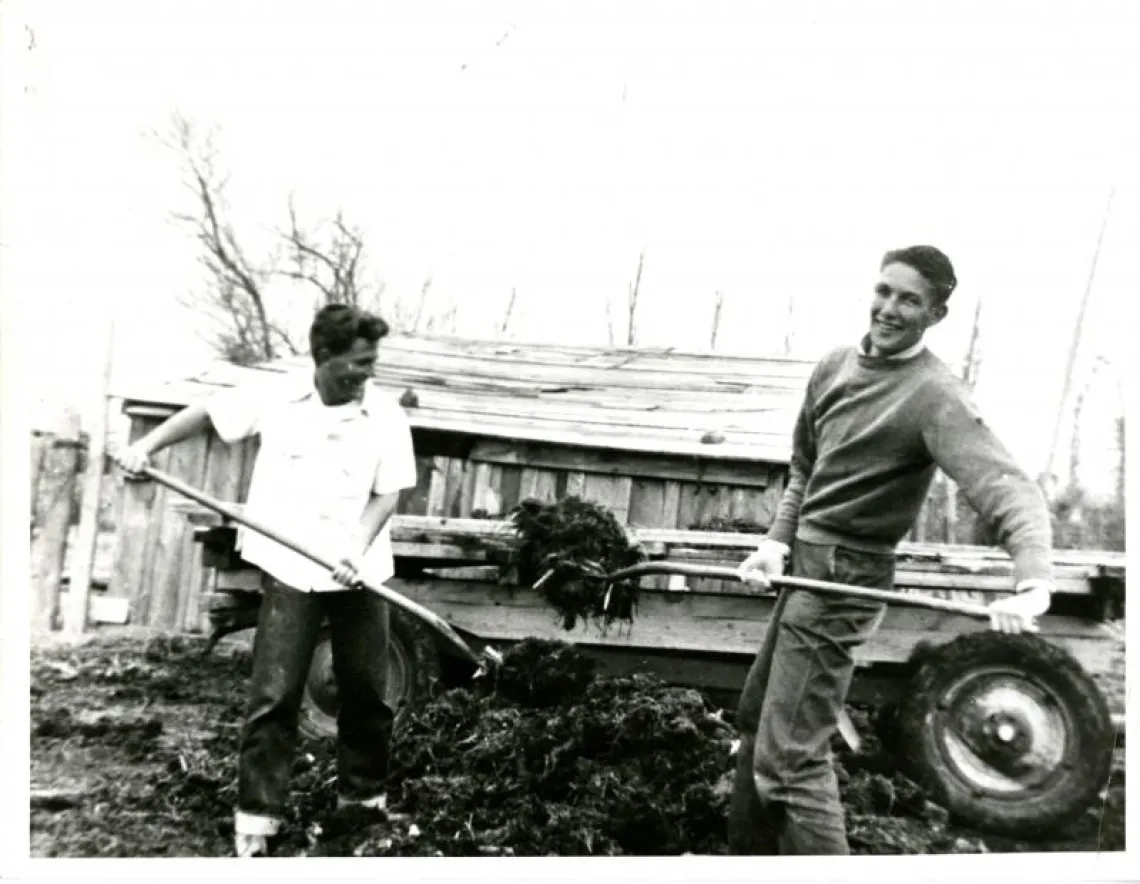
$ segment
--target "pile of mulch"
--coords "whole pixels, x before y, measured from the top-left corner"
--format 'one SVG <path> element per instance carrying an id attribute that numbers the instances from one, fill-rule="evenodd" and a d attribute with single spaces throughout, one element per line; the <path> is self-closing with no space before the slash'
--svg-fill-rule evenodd
<path id="1" fill-rule="evenodd" d="M 726 854 L 726 816 L 734 766 L 735 733 L 725 716 L 698 691 L 670 686 L 649 675 L 606 677 L 597 675 L 594 662 L 570 644 L 529 638 L 506 652 L 503 665 L 480 690 L 456 689 L 442 695 L 411 718 L 394 745 L 391 799 L 415 821 L 410 826 L 327 827 L 316 849 L 324 855 L 386 856 L 477 855 L 541 856 Z M 879 741 L 880 726 L 871 713 L 855 710 L 854 717 L 865 744 L 859 756 L 840 751 L 839 771 L 854 853 L 983 852 L 981 839 L 951 833 L 947 811 L 930 802 L 922 788 L 891 768 L 892 756 Z"/>
<path id="2" fill-rule="evenodd" d="M 444 692 L 412 715 L 394 738 L 389 798 L 409 818 L 382 824 L 335 811 L 336 771 L 333 745 L 303 743 L 294 762 L 285 833 L 275 851 L 283 856 L 520 856 L 725 854 L 726 816 L 734 760 L 731 718 L 695 690 L 672 687 L 648 675 L 600 676 L 592 659 L 565 643 L 531 639 L 506 651 L 502 666 L 466 687 Z M 89 779 L 68 802 L 33 804 L 32 831 L 37 855 L 77 856 L 229 856 L 237 779 L 236 756 L 249 676 L 249 651 L 229 647 L 202 660 L 203 639 L 190 638 L 81 649 L 33 659 L 33 777 L 79 770 Z M 987 849 L 980 835 L 955 828 L 919 787 L 895 770 L 895 754 L 879 740 L 885 726 L 864 709 L 850 711 L 865 745 L 857 756 L 837 745 L 839 772 L 852 852 L 865 854 L 975 852 Z M 1118 827 L 1085 833 L 1107 850 L 1123 844 L 1123 808 Z M 1049 849 L 1006 843 L 1001 849 Z M 121 736 L 128 730 L 137 744 L 125 746 Z"/>
<path id="3" fill-rule="evenodd" d="M 560 616 L 564 630 L 573 630 L 579 622 L 595 621 L 606 627 L 616 621 L 632 622 L 638 596 L 638 581 L 609 581 L 604 575 L 646 560 L 645 552 L 632 540 L 624 527 L 606 507 L 570 494 L 553 503 L 525 500 L 510 512 L 508 519 L 515 532 L 517 541 L 508 558 L 508 579 L 512 584 L 530 587 Z"/>

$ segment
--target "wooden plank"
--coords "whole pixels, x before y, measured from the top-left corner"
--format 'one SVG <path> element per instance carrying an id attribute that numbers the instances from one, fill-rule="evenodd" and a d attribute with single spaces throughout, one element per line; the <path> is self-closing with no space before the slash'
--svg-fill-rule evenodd
<path id="1" fill-rule="evenodd" d="M 497 490 L 494 486 L 496 477 L 495 468 L 488 464 L 475 464 L 472 471 L 474 479 L 472 491 L 472 513 L 479 512 L 494 516 L 500 513 L 500 503 Z"/>
<path id="2" fill-rule="evenodd" d="M 33 508 L 33 522 L 34 524 L 38 515 L 35 509 L 37 498 L 37 489 L 41 472 L 44 466 L 45 456 L 52 437 L 46 433 L 38 431 L 33 431 L 31 436 L 30 457 L 30 491 L 29 500 Z"/>
<path id="3" fill-rule="evenodd" d="M 260 437 L 253 437 L 237 443 L 240 447 L 241 454 L 240 459 L 241 470 L 239 482 L 239 500 L 247 500 L 251 481 L 260 449 Z"/>
<path id="4" fill-rule="evenodd" d="M 505 514 L 515 507 L 520 499 L 520 492 L 522 467 L 512 465 L 501 465 L 497 468 L 501 471 L 498 478 L 498 486 L 500 493 L 500 500 L 501 512 Z"/>
<path id="5" fill-rule="evenodd" d="M 652 557 L 681 561 L 735 564 L 742 560 L 756 545 L 760 535 L 731 533 L 699 532 L 654 528 L 633 528 L 632 533 Z M 451 545 L 467 550 L 484 546 L 497 547 L 503 543 L 503 522 L 496 520 L 472 519 L 438 519 L 403 515 L 393 519 L 393 540 L 410 544 Z M 973 554 L 949 560 L 949 567 L 972 567 L 971 562 L 985 562 L 986 572 L 977 579 L 967 575 L 926 570 L 911 572 L 905 564 L 899 564 L 896 580 L 898 585 L 921 584 L 924 589 L 962 590 L 974 592 L 1007 592 L 1011 589 L 1012 562 L 999 551 L 983 550 L 983 556 L 973 547 Z M 1087 572 L 1079 570 L 1072 572 L 1064 572 L 1057 582 L 1061 594 L 1089 595 L 1092 591 L 1087 579 L 1079 575 Z M 215 521 L 206 513 L 202 513 L 206 525 Z M 996 573 L 989 573 L 992 568 L 1002 568 Z M 1090 566 L 1088 572 L 1095 572 L 1096 568 Z"/>
<path id="6" fill-rule="evenodd" d="M 228 502 L 236 502 L 240 479 L 240 463 L 242 452 L 240 445 L 225 444 L 215 433 L 209 433 L 206 467 L 202 488 L 205 492 L 216 499 Z M 204 593 L 208 590 L 210 574 L 202 565 L 202 557 L 192 545 L 191 560 L 197 575 L 191 578 L 191 589 L 181 627 L 187 631 L 196 632 L 208 629 L 208 617 L 202 602 Z"/>
<path id="7" fill-rule="evenodd" d="M 153 562 L 144 576 L 152 589 L 145 624 L 166 630 L 174 628 L 185 613 L 183 582 L 189 569 L 186 558 L 190 553 L 191 535 L 187 521 L 167 507 L 178 499 L 178 495 L 164 489 L 154 517 L 160 522 Z M 203 433 L 170 446 L 167 471 L 175 477 L 195 487 L 200 487 L 204 478 L 206 454 L 208 439 Z"/>
<path id="8" fill-rule="evenodd" d="M 443 515 L 447 517 L 458 517 L 463 515 L 463 498 L 467 482 L 469 466 L 466 460 L 456 457 L 449 457 L 447 466 L 444 489 Z M 470 509 L 465 515 L 469 515 Z"/>
<path id="9" fill-rule="evenodd" d="M 629 415 L 615 415 L 610 422 L 596 423 L 589 430 L 593 443 L 599 447 L 627 451 L 752 463 L 763 462 L 779 464 L 787 463 L 791 454 L 790 434 L 781 428 L 770 431 L 733 429 L 724 442 L 714 445 L 702 443 L 699 434 L 684 427 L 646 427 L 631 421 Z M 555 419 L 546 414 L 529 412 L 524 416 L 503 416 L 478 409 L 470 412 L 421 406 L 412 419 L 416 427 L 467 435 L 539 442 L 560 445 L 580 445 L 583 438 L 583 420 L 579 416 Z"/>
<path id="10" fill-rule="evenodd" d="M 585 493 L 586 479 L 586 474 L 580 471 L 566 471 L 566 496 L 572 496 L 583 497 Z"/>
<path id="11" fill-rule="evenodd" d="M 216 499 L 227 502 L 236 501 L 240 481 L 240 462 L 243 453 L 240 445 L 227 444 L 213 432 L 207 434 L 207 444 L 202 482 L 203 491 Z M 202 558 L 193 539 L 192 525 L 187 519 L 187 527 L 191 529 L 189 536 L 189 544 L 185 554 L 190 562 L 189 573 L 185 586 L 186 596 L 184 606 L 179 618 L 180 628 L 193 632 L 203 631 L 209 628 L 207 614 L 202 604 L 203 594 L 208 591 L 210 580 L 210 571 L 202 566 Z"/>
<path id="12" fill-rule="evenodd" d="M 428 486 L 425 505 L 425 515 L 443 517 L 449 515 L 446 511 L 446 499 L 447 481 L 450 459 L 442 456 L 434 456 L 429 459 L 432 465 Z"/>
<path id="13" fill-rule="evenodd" d="M 630 504 L 628 520 L 631 528 L 660 527 L 664 524 L 664 497 L 665 489 L 663 481 L 654 479 L 634 478 L 631 483 Z"/>
<path id="14" fill-rule="evenodd" d="M 646 528 L 672 527 L 676 518 L 676 498 L 672 502 L 671 509 L 667 502 L 667 487 L 671 486 L 675 491 L 679 487 L 677 481 L 668 482 L 655 479 L 633 479 L 631 487 L 631 500 L 628 521 L 633 529 Z M 646 578 L 641 585 L 655 589 L 663 589 L 670 584 L 668 575 L 654 575 Z"/>
<path id="15" fill-rule="evenodd" d="M 769 484 L 769 466 L 763 463 L 735 462 L 721 462 L 691 458 L 660 456 L 584 446 L 557 446 L 534 443 L 518 443 L 496 440 L 480 440 L 475 442 L 471 454 L 472 461 L 556 469 L 563 469 L 610 475 L 682 480 L 763 488 Z"/>
<path id="16" fill-rule="evenodd" d="M 391 587 L 437 612 L 457 628 L 489 641 L 517 641 L 530 636 L 568 641 L 585 641 L 597 645 L 680 650 L 722 654 L 753 655 L 762 641 L 773 602 L 771 597 L 757 598 L 752 617 L 690 617 L 687 604 L 695 596 L 688 594 L 645 594 L 640 601 L 638 617 L 631 626 L 616 626 L 604 632 L 593 624 L 568 633 L 560 627 L 547 608 L 517 603 L 523 591 L 513 595 L 490 587 L 445 599 L 435 581 L 408 581 L 396 579 Z M 956 633 L 988 629 L 987 623 L 959 618 L 962 627 L 953 633 L 944 627 L 930 630 L 892 628 L 886 620 L 873 639 L 855 653 L 860 664 L 887 662 L 901 663 L 908 660 L 918 640 L 944 643 Z M 1090 672 L 1105 671 L 1115 647 L 1114 639 L 1080 633 L 1090 625 L 1076 618 L 1043 618 L 1040 622 L 1042 635 L 1072 652 Z M 495 603 L 488 603 L 485 594 L 495 595 Z"/>
<path id="17" fill-rule="evenodd" d="M 428 494 L 434 471 L 434 463 L 431 457 L 417 455 L 415 459 L 417 475 L 416 487 L 401 492 L 398 512 L 410 515 L 427 515 Z"/>
<path id="18" fill-rule="evenodd" d="M 32 625 L 42 630 L 54 630 L 60 611 L 60 593 L 69 533 L 75 506 L 75 495 L 79 478 L 81 436 L 78 413 L 68 410 L 60 415 L 60 424 L 46 451 L 34 511 L 36 519 L 32 527 L 31 551 Z"/>
<path id="19" fill-rule="evenodd" d="M 198 547 L 193 539 L 192 526 L 184 519 L 178 519 L 181 535 L 181 578 L 177 583 L 178 603 L 172 627 L 181 630 L 196 630 L 199 617 L 197 604 L 205 579 L 204 569 L 198 551 Z M 210 463 L 210 453 L 215 444 L 210 434 L 203 434 L 197 437 L 189 471 L 191 475 L 187 481 L 200 489 L 206 486 Z"/>
<path id="20" fill-rule="evenodd" d="M 633 478 L 626 476 L 614 476 L 586 473 L 584 483 L 583 498 L 607 508 L 620 523 L 624 524 L 628 521 Z"/>
<path id="21" fill-rule="evenodd" d="M 539 496 L 538 488 L 540 475 L 543 471 L 534 467 L 522 467 L 520 474 L 519 494 L 520 500 L 543 500 Z"/>
<path id="22" fill-rule="evenodd" d="M 143 496 L 153 497 L 155 489 L 154 483 L 127 482 L 120 480 L 115 502 L 115 545 L 112 557 L 111 574 L 105 595 L 112 597 L 133 598 L 136 593 L 139 561 L 149 519 L 149 503 Z M 130 422 L 128 432 L 128 444 L 136 441 L 156 423 L 147 418 L 133 418 Z M 215 514 L 207 513 L 211 519 L 217 518 Z"/>
<path id="23" fill-rule="evenodd" d="M 98 591 L 87 596 L 87 620 L 91 623 L 100 623 L 114 625 L 124 625 L 128 623 L 130 612 L 130 604 L 128 599 L 121 597 L 112 597 Z M 61 606 L 66 606 L 72 603 L 70 587 L 67 591 L 60 593 Z"/>
<path id="24" fill-rule="evenodd" d="M 474 508 L 478 474 L 475 466 L 465 461 L 465 472 L 459 506 L 459 515 L 464 518 L 470 518 Z"/>
<path id="25" fill-rule="evenodd" d="M 146 507 L 139 515 L 144 521 L 144 532 L 142 544 L 136 551 L 137 569 L 130 574 L 134 581 L 132 587 L 130 622 L 140 625 L 148 625 L 150 608 L 154 589 L 151 579 L 154 560 L 162 558 L 164 552 L 158 548 L 168 498 L 173 494 L 154 482 L 140 483 L 151 492 L 145 497 Z M 165 472 L 169 472 L 173 449 L 168 447 L 152 458 L 153 465 Z"/>
<path id="26" fill-rule="evenodd" d="M 554 503 L 558 498 L 556 488 L 558 472 L 551 470 L 539 470 L 537 478 L 536 498 L 545 503 Z"/>

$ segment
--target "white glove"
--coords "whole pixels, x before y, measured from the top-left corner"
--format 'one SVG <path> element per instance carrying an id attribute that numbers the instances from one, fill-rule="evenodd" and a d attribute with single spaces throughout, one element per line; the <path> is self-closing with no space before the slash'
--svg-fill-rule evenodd
<path id="1" fill-rule="evenodd" d="M 765 589 L 770 589 L 770 579 L 783 575 L 785 568 L 785 559 L 790 550 L 787 544 L 765 537 L 760 543 L 756 551 L 749 556 L 738 568 L 741 578 L 744 582 Z"/>
<path id="2" fill-rule="evenodd" d="M 1028 580 L 1018 584 L 1014 594 L 998 600 L 988 606 L 991 613 L 991 629 L 1005 633 L 1036 632 L 1038 628 L 1035 621 L 1037 617 L 1045 613 L 1049 608 L 1054 585 L 1048 580 Z"/>

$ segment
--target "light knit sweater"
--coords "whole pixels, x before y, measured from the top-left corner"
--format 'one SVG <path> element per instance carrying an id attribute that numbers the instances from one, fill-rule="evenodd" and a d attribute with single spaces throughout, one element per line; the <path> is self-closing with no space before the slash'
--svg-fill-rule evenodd
<path id="1" fill-rule="evenodd" d="M 789 481 L 768 538 L 790 545 L 795 537 L 807 542 L 839 544 L 868 552 L 891 552 L 913 526 L 928 492 L 936 467 L 941 468 L 956 484 L 979 515 L 994 528 L 1000 544 L 1013 558 L 1016 581 L 1051 579 L 1051 521 L 1042 492 L 1018 466 L 981 417 L 963 383 L 927 349 L 906 360 L 870 356 L 855 347 L 843 347 L 828 354 L 814 369 L 796 425 Z"/>

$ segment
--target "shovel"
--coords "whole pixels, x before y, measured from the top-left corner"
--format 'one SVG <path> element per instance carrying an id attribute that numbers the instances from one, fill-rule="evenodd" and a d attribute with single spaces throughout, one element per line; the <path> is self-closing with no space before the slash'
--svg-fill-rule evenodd
<path id="1" fill-rule="evenodd" d="M 781 576 L 770 578 L 770 584 L 778 588 L 807 590 L 823 594 L 864 599 L 894 604 L 926 608 L 989 621 L 991 613 L 985 605 L 932 598 L 879 589 L 811 579 Z M 655 574 L 678 575 L 744 582 L 740 572 L 732 567 L 658 561 L 642 563 L 607 574 L 604 579 L 613 581 Z M 852 751 L 860 752 L 862 742 L 845 709 L 840 712 L 837 724 L 838 731 Z"/>
<path id="2" fill-rule="evenodd" d="M 797 577 L 779 576 L 768 580 L 773 587 L 806 590 L 822 594 L 858 598 L 891 604 L 925 608 L 985 620 L 991 619 L 992 613 L 986 605 L 942 599 L 887 590 Z M 657 561 L 638 564 L 603 576 L 609 582 L 656 574 L 689 576 L 743 582 L 740 572 L 734 567 Z"/>
<path id="3" fill-rule="evenodd" d="M 231 520 L 261 534 L 330 571 L 336 570 L 337 565 L 333 560 L 295 540 L 284 537 L 271 528 L 169 475 L 150 467 L 141 469 L 141 474 Z M 497 664 L 502 662 L 501 655 L 491 647 L 486 647 L 481 655 L 475 653 L 447 622 L 434 613 L 390 588 L 361 581 L 363 586 L 424 623 L 444 640 L 459 654 L 483 671 L 489 662 Z"/>

